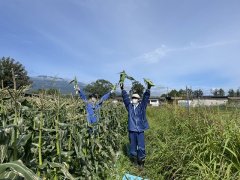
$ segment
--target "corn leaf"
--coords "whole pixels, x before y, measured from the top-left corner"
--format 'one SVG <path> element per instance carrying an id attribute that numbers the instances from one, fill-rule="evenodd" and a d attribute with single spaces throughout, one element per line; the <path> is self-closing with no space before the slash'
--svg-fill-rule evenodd
<path id="1" fill-rule="evenodd" d="M 16 179 L 17 180 L 19 177 L 15 172 L 11 171 L 6 171 L 2 173 L 1 172 L 0 177 L 1 177 L 5 179 L 6 180 L 15 180 Z"/>
<path id="2" fill-rule="evenodd" d="M 65 177 L 69 178 L 70 180 L 74 180 L 75 179 L 69 172 L 65 164 L 56 163 L 52 162 L 48 162 L 49 165 L 53 168 L 59 168 L 61 172 L 65 175 Z"/>
<path id="3" fill-rule="evenodd" d="M 124 82 L 126 78 L 132 81 L 134 81 L 136 80 L 132 77 L 127 75 L 125 71 L 123 70 L 124 71 L 120 72 L 120 78 L 119 83 L 124 83 Z"/>
<path id="4" fill-rule="evenodd" d="M 9 174 L 10 174 L 12 177 L 14 172 L 15 174 L 20 176 L 26 179 L 37 180 L 41 179 L 35 175 L 32 170 L 31 170 L 24 165 L 21 160 L 17 160 L 19 161 L 8 162 L 10 163 L 5 163 L 0 165 L 0 174 L 5 176 L 6 177 L 1 176 L 1 178 L 8 178 Z M 5 173 L 7 172 L 10 167 L 12 173 Z"/>
<path id="5" fill-rule="evenodd" d="M 68 83 L 71 84 L 73 83 L 75 87 L 79 84 L 78 83 L 76 76 L 75 77 L 75 78 Z"/>
<path id="6" fill-rule="evenodd" d="M 27 135 L 21 135 L 18 140 L 17 145 L 20 149 L 20 146 L 25 146 L 28 140 L 31 138 L 32 134 L 30 133 Z"/>
<path id="7" fill-rule="evenodd" d="M 126 78 L 132 81 L 134 81 L 136 80 L 132 77 L 127 75 Z"/>
<path id="8" fill-rule="evenodd" d="M 144 82 L 149 86 L 155 86 L 153 82 L 151 80 L 147 79 L 144 78 Z"/>
<path id="9" fill-rule="evenodd" d="M 127 75 L 124 70 L 121 72 L 120 73 L 120 78 L 119 83 L 124 83 L 126 76 Z"/>

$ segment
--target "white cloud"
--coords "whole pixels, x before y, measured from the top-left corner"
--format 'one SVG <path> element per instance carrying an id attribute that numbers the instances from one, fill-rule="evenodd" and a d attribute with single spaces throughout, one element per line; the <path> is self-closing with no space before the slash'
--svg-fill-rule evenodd
<path id="1" fill-rule="evenodd" d="M 150 52 L 146 53 L 145 53 L 141 56 L 136 59 L 141 59 L 145 62 L 150 63 L 156 63 L 162 58 L 169 52 L 169 49 L 164 45 L 160 45 L 162 46 Z"/>
<path id="2" fill-rule="evenodd" d="M 214 47 L 227 45 L 235 43 L 237 43 L 240 41 L 238 40 L 231 40 L 229 41 L 222 41 L 216 42 L 205 44 L 197 44 L 193 42 L 190 43 L 190 46 L 185 47 L 181 50 L 186 50 L 197 49 L 201 49 Z M 179 48 L 180 50 L 182 49 L 180 48 Z"/>
<path id="3" fill-rule="evenodd" d="M 192 42 L 188 46 L 184 47 L 176 48 L 170 48 L 165 45 L 164 44 L 160 46 L 160 47 L 153 50 L 149 52 L 145 53 L 142 55 L 136 58 L 137 59 L 143 62 L 150 63 L 157 63 L 162 59 L 169 54 L 173 52 L 185 51 L 197 49 L 202 49 L 215 47 L 227 45 L 240 42 L 238 41 L 240 40 L 233 40 L 229 41 L 224 41 L 211 43 L 205 44 L 199 44 Z"/>

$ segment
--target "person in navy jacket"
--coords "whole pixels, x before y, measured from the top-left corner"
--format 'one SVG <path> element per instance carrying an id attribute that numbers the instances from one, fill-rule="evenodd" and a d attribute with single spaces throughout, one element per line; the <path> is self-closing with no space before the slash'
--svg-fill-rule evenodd
<path id="1" fill-rule="evenodd" d="M 150 95 L 150 90 L 151 86 L 149 84 L 148 86 L 145 92 L 144 92 L 142 100 L 140 102 L 140 96 L 137 94 L 133 94 L 131 100 L 127 93 L 124 89 L 124 86 L 121 82 L 120 87 L 122 91 L 122 96 L 124 104 L 128 112 L 128 129 L 129 133 L 130 149 L 130 160 L 136 163 L 137 162 L 140 167 L 143 167 L 144 165 L 146 155 L 145 148 L 144 131 L 150 128 L 149 127 L 148 121 L 146 117 L 146 109 Z"/>
<path id="2" fill-rule="evenodd" d="M 97 122 L 99 118 L 98 113 L 98 111 L 101 107 L 104 101 L 106 101 L 110 96 L 112 92 L 113 94 L 113 90 L 112 90 L 101 97 L 99 101 L 97 101 L 97 95 L 95 94 L 91 94 L 89 97 L 89 99 L 87 99 L 83 91 L 78 87 L 76 87 L 75 90 L 78 91 L 80 97 L 85 103 L 86 104 L 87 120 L 90 124 L 96 123 Z"/>

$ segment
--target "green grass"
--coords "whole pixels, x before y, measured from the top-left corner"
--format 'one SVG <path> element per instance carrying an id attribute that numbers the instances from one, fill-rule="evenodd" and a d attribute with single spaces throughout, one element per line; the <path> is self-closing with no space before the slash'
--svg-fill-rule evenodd
<path id="1" fill-rule="evenodd" d="M 142 171 L 132 165 L 129 161 L 126 153 L 122 153 L 118 160 L 117 167 L 117 171 L 123 175 L 126 172 L 146 178 L 151 179 L 240 179 L 240 165 L 239 161 L 240 155 L 240 113 L 238 109 L 230 108 L 226 107 L 198 108 L 191 109 L 190 113 L 184 108 L 173 106 L 166 106 L 159 108 L 148 108 L 147 115 L 150 125 L 150 129 L 145 132 L 146 151 L 147 153 L 146 161 L 144 170 Z M 128 140 L 126 135 L 124 143 L 127 144 Z"/>

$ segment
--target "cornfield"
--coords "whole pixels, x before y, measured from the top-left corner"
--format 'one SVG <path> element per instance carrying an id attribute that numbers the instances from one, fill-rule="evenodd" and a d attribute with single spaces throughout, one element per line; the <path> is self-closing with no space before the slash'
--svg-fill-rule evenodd
<path id="1" fill-rule="evenodd" d="M 141 171 L 128 160 L 127 113 L 122 104 L 114 104 L 107 101 L 99 112 L 99 123 L 90 126 L 86 120 L 85 106 L 80 99 L 74 96 L 68 98 L 57 95 L 53 96 L 48 96 L 43 93 L 36 97 L 24 97 L 24 92 L 28 89 L 24 87 L 18 90 L 0 89 L 0 178 L 5 179 L 66 179 L 121 179 L 126 172 L 131 174 L 152 180 L 169 179 L 240 179 L 240 114 L 239 107 L 230 106 L 216 107 L 197 107 L 190 110 L 172 105 L 167 105 L 160 108 L 148 107 L 147 112 L 150 128 L 145 134 L 147 155 L 144 170 Z"/>
<path id="2" fill-rule="evenodd" d="M 0 177 L 8 179 L 60 179 L 105 179 L 113 175 L 111 170 L 114 166 L 120 150 L 123 137 L 126 132 L 126 113 L 122 105 L 106 102 L 100 112 L 99 122 L 93 125 L 89 125 L 86 120 L 85 105 L 77 97 L 65 98 L 58 95 L 52 96 L 48 96 L 43 93 L 36 97 L 23 97 L 24 93 L 28 90 L 26 86 L 18 90 L 0 89 L 0 159 L 1 163 L 0 168 Z"/>

